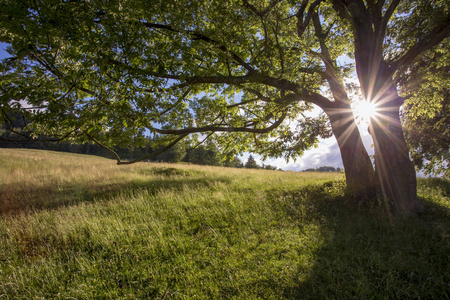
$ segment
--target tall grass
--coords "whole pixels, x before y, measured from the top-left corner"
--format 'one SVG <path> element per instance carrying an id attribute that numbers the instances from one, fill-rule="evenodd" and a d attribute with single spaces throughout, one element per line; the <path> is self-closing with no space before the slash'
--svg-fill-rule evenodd
<path id="1" fill-rule="evenodd" d="M 0 154 L 1 202 L 0 241 L 0 299 L 304 299 L 341 299 L 404 298 L 444 299 L 450 296 L 449 182 L 444 180 L 424 180 L 419 183 L 420 194 L 429 208 L 426 213 L 416 218 L 397 220 L 388 217 L 377 208 L 358 209 L 343 193 L 343 178 L 341 174 L 302 173 L 145 163 L 127 166 L 117 166 L 110 160 L 95 157 L 42 151 L 1 149 Z"/>

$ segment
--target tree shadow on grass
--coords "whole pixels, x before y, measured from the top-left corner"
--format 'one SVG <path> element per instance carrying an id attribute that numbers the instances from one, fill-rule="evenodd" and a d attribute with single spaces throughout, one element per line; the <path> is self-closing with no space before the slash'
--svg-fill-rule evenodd
<path id="1" fill-rule="evenodd" d="M 57 209 L 61 207 L 75 206 L 84 203 L 91 203 L 104 201 L 108 201 L 125 192 L 131 192 L 135 190 L 146 190 L 151 196 L 162 190 L 182 190 L 185 185 L 194 188 L 209 186 L 218 181 L 228 181 L 228 178 L 215 178 L 213 182 L 209 178 L 196 176 L 192 177 L 195 174 L 175 172 L 170 168 L 166 170 L 156 170 L 153 174 L 163 175 L 156 178 L 142 179 L 119 183 L 119 182 L 114 183 L 92 182 L 80 184 L 65 184 L 57 186 L 46 185 L 39 187 L 21 187 L 19 183 L 13 183 L 9 185 L 4 185 L 2 191 L 0 191 L 0 216 L 4 217 L 24 213 L 46 210 Z"/>
<path id="2" fill-rule="evenodd" d="M 330 196 L 326 186 L 316 187 L 314 203 L 319 205 L 315 218 L 320 218 L 322 234 L 324 238 L 323 246 L 317 251 L 313 267 L 306 271 L 303 265 L 297 268 L 298 278 L 305 278 L 301 272 L 307 272 L 306 278 L 293 286 L 283 288 L 285 297 L 289 299 L 450 299 L 450 264 L 449 260 L 450 246 L 450 216 L 448 208 L 429 201 L 425 202 L 428 208 L 424 214 L 406 219 L 389 216 L 384 212 L 382 207 L 373 207 L 362 210 L 354 207 L 345 196 Z M 441 181 L 435 188 L 443 188 Z"/>

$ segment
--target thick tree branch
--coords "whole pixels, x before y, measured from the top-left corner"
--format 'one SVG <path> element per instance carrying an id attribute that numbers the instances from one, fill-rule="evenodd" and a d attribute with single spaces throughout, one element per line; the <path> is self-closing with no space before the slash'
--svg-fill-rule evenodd
<path id="1" fill-rule="evenodd" d="M 384 4 L 386 0 L 380 0 L 376 1 L 376 6 L 381 7 L 379 8 L 383 7 Z"/>
<path id="2" fill-rule="evenodd" d="M 371 14 L 368 10 L 363 0 L 332 0 L 333 6 L 334 8 L 343 19 L 347 19 L 353 23 L 356 30 L 361 29 L 365 31 L 369 28 L 371 28 L 373 32 L 372 26 L 373 24 L 373 19 Z"/>
<path id="3" fill-rule="evenodd" d="M 374 0 L 367 0 L 367 6 L 371 14 L 372 18 L 372 20 L 371 20 L 374 25 L 375 28 L 379 28 L 381 27 L 382 17 L 382 7 L 383 3 L 380 1 L 379 1 L 375 3 Z"/>
<path id="4" fill-rule="evenodd" d="M 333 69 L 333 60 L 332 60 L 327 46 L 325 40 L 328 34 L 324 34 L 322 28 L 321 22 L 318 13 L 314 13 L 312 19 L 313 17 L 314 30 L 315 28 L 315 34 L 319 41 L 321 52 L 319 56 L 321 57 L 326 67 L 327 72 L 329 72 L 329 68 Z"/>
<path id="5" fill-rule="evenodd" d="M 352 18 L 346 6 L 347 5 L 345 0 L 332 0 L 332 3 L 334 8 L 338 13 L 341 18 L 350 21 L 352 21 Z"/>
<path id="6" fill-rule="evenodd" d="M 181 83 L 173 86 L 167 89 L 179 89 L 194 84 L 222 83 L 225 84 L 238 84 L 252 82 L 258 77 L 254 75 L 236 76 L 194 76 L 188 77 L 184 75 L 164 74 L 159 73 L 152 70 L 143 69 L 129 66 L 128 64 L 119 61 L 111 58 L 109 58 L 108 61 L 113 64 L 117 65 L 130 71 L 139 74 L 148 76 L 152 76 L 158 78 L 169 79 L 181 81 Z M 144 90 L 147 92 L 153 92 L 153 90 Z"/>
<path id="7" fill-rule="evenodd" d="M 296 84 L 288 80 L 284 79 L 275 78 L 268 76 L 260 74 L 248 74 L 250 75 L 230 77 L 226 76 L 195 76 L 186 78 L 181 75 L 175 76 L 171 76 L 173 79 L 185 81 L 177 86 L 177 88 L 180 88 L 195 84 L 232 84 L 236 85 L 248 83 L 259 83 L 271 86 L 280 89 L 294 92 L 298 92 L 301 88 Z"/>
<path id="8" fill-rule="evenodd" d="M 230 126 L 231 127 L 223 126 L 217 126 L 213 125 L 201 127 L 193 127 L 181 129 L 161 129 L 153 128 L 152 130 L 158 133 L 163 134 L 175 134 L 173 135 L 187 134 L 205 132 L 241 132 L 256 133 L 260 134 L 269 132 L 276 128 L 283 122 L 287 115 L 284 112 L 281 117 L 271 125 L 267 127 L 263 128 L 234 127 Z"/>
<path id="9" fill-rule="evenodd" d="M 316 8 L 321 2 L 323 0 L 317 0 L 310 5 L 308 9 L 308 13 L 304 19 L 304 13 L 306 9 L 306 7 L 309 2 L 308 0 L 303 0 L 300 8 L 296 15 L 297 19 L 297 33 L 298 37 L 301 37 L 309 24 L 309 23 Z"/>
<path id="10" fill-rule="evenodd" d="M 326 112 L 330 109 L 336 108 L 339 104 L 337 102 L 333 102 L 328 99 L 320 94 L 314 92 L 310 92 L 304 94 L 300 96 L 303 101 L 309 102 L 318 106 L 323 110 Z"/>
<path id="11" fill-rule="evenodd" d="M 179 31 L 173 28 L 173 27 L 169 25 L 153 23 L 145 22 L 139 22 L 139 23 L 148 28 L 153 29 L 153 28 L 158 29 L 165 29 L 173 32 L 177 32 Z"/>
<path id="12" fill-rule="evenodd" d="M 447 16 L 446 22 L 435 28 L 428 34 L 423 37 L 402 56 L 395 61 L 388 63 L 390 72 L 392 74 L 404 67 L 408 65 L 418 56 L 422 53 L 432 48 L 441 42 L 445 39 L 450 37 L 450 16 Z"/>
<path id="13" fill-rule="evenodd" d="M 335 101 L 342 102 L 348 102 L 347 94 L 338 77 L 335 67 L 335 63 L 330 54 L 327 46 L 325 40 L 329 32 L 323 33 L 322 27 L 319 15 L 315 12 L 312 17 L 316 35 L 319 40 L 321 51 L 320 56 L 325 65 L 326 69 L 324 75 L 325 78 L 328 82 Z"/>
<path id="14" fill-rule="evenodd" d="M 384 32 L 386 29 L 388 23 L 398 5 L 399 5 L 400 1 L 401 0 L 392 0 L 387 10 L 382 18 L 382 25 L 381 30 Z M 383 2 L 385 1 L 381 1 L 379 2 Z"/>

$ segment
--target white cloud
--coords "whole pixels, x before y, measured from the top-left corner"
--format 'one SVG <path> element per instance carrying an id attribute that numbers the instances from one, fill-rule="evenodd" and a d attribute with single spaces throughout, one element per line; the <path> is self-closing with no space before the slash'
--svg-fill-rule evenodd
<path id="1" fill-rule="evenodd" d="M 252 154 L 255 159 L 260 165 L 265 164 L 269 164 L 285 170 L 300 171 L 310 168 L 314 168 L 322 166 L 331 166 L 336 168 L 338 167 L 343 168 L 343 165 L 339 148 L 335 136 L 327 139 L 320 139 L 319 143 L 317 148 L 313 148 L 306 151 L 303 156 L 298 158 L 294 161 L 286 162 L 286 160 L 282 158 L 269 158 L 264 161 L 262 161 L 260 156 Z M 373 149 L 371 146 L 373 143 L 371 136 L 367 131 L 367 126 L 360 124 L 359 128 L 363 142 L 369 155 L 373 155 Z M 246 154 L 241 158 L 244 163 L 247 161 L 249 154 Z"/>

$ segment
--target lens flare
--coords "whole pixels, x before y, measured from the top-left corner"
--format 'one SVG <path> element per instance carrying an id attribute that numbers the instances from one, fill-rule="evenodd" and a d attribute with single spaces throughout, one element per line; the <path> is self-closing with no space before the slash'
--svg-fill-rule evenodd
<path id="1" fill-rule="evenodd" d="M 369 123 L 371 119 L 375 118 L 377 113 L 377 109 L 376 105 L 372 102 L 362 100 L 354 103 L 353 107 L 353 111 L 356 118 L 356 119 L 360 121 L 360 122 Z"/>

